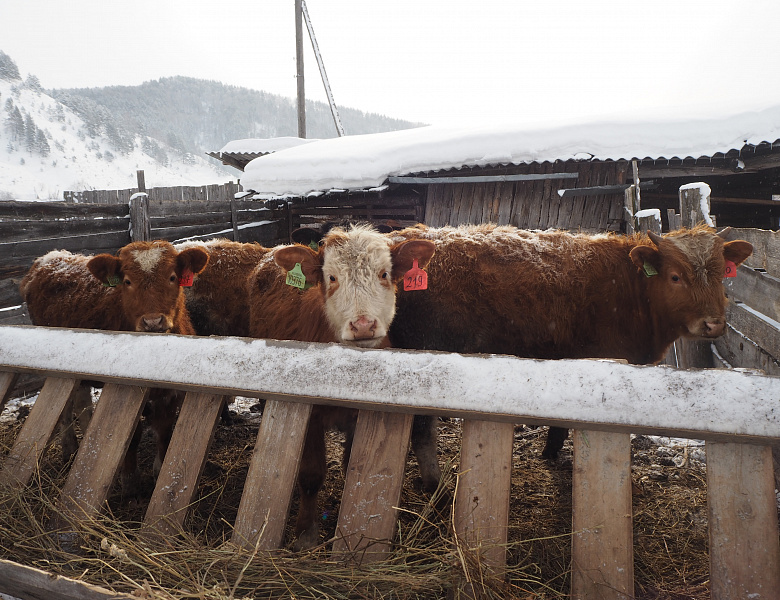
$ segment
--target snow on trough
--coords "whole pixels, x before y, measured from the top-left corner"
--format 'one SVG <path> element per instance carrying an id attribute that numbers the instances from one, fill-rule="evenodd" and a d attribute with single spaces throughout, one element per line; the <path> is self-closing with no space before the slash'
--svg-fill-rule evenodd
<path id="1" fill-rule="evenodd" d="M 195 390 L 205 387 L 224 387 L 234 395 L 255 397 L 296 396 L 337 401 L 354 406 L 409 406 L 415 411 L 462 416 L 479 413 L 503 420 L 559 424 L 617 424 L 620 430 L 706 439 L 761 438 L 780 438 L 780 379 L 747 372 L 716 370 L 681 371 L 665 367 L 638 367 L 610 361 L 565 360 L 546 361 L 489 355 L 467 356 L 447 353 L 392 350 L 366 350 L 342 346 L 252 339 L 144 334 L 8 326 L 0 327 L 0 368 L 27 368 L 50 373 L 72 372 L 93 378 L 129 383 L 153 380 L 171 383 L 173 387 Z"/>

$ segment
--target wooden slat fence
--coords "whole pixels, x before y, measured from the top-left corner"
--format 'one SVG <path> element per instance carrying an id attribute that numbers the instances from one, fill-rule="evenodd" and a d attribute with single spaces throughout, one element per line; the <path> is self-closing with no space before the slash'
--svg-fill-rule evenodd
<path id="1" fill-rule="evenodd" d="M 240 185 L 231 181 L 225 184 L 217 184 L 202 186 L 185 186 L 159 187 L 142 190 L 148 194 L 150 201 L 156 202 L 228 202 L 235 198 L 236 193 L 243 191 Z M 140 190 L 136 189 L 67 191 L 63 193 L 65 202 L 93 204 L 127 204 L 131 196 Z"/>
<path id="2" fill-rule="evenodd" d="M 131 205 L 129 197 L 126 204 L 77 204 L 62 202 L 34 202 L 0 201 L 0 323 L 11 324 L 26 323 L 23 311 L 2 309 L 21 305 L 21 298 L 18 293 L 18 284 L 35 259 L 52 250 L 63 250 L 92 254 L 105 252 L 113 253 L 134 239 L 131 230 Z M 274 245 L 288 241 L 288 214 L 285 208 L 268 208 L 262 203 L 230 199 L 230 201 L 193 201 L 174 203 L 148 200 L 148 217 L 152 239 L 164 239 L 174 242 L 190 239 L 207 239 L 213 237 L 224 237 L 246 242 L 256 241 L 265 245 Z"/>
<path id="3" fill-rule="evenodd" d="M 201 414 L 199 427 L 177 427 L 158 482 L 168 493 L 155 493 L 144 524 L 151 532 L 164 514 L 167 526 L 180 526 L 196 485 L 168 485 L 181 479 L 180 465 L 203 465 L 222 395 L 265 397 L 275 425 L 260 429 L 236 523 L 233 542 L 253 548 L 277 549 L 282 538 L 267 539 L 268 525 L 286 521 L 300 448 L 287 445 L 283 457 L 293 465 L 280 464 L 279 440 L 301 440 L 312 401 L 358 408 L 360 415 L 349 470 L 338 527 L 342 538 L 332 547 L 333 559 L 381 560 L 392 541 L 394 527 L 375 528 L 377 521 L 392 525 L 396 518 L 394 487 L 403 475 L 402 466 L 408 446 L 409 413 L 425 413 L 464 418 L 459 480 L 455 497 L 454 531 L 466 551 L 480 553 L 501 578 L 509 503 L 508 478 L 514 423 L 548 423 L 575 429 L 573 490 L 572 599 L 627 599 L 633 597 L 632 509 L 629 432 L 706 439 L 712 600 L 747 598 L 770 600 L 780 597 L 780 547 L 770 445 L 780 439 L 780 420 L 777 416 L 780 378 L 731 370 L 681 370 L 664 367 L 641 367 L 606 361 L 541 361 L 502 356 L 485 357 L 408 351 L 366 350 L 339 346 L 231 338 L 206 338 L 0 326 L 0 374 L 35 371 L 50 378 L 49 402 L 35 404 L 0 472 L 5 485 L 25 485 L 56 420 L 51 408 L 65 405 L 77 379 L 107 382 L 58 502 L 60 510 L 95 514 L 105 502 L 106 482 L 115 474 L 149 386 L 187 390 L 181 417 L 188 423 Z M 80 353 L 41 353 L 39 348 L 80 347 Z M 377 466 L 374 433 L 378 432 L 386 457 Z M 148 359 L 173 353 L 179 358 L 175 365 Z M 298 377 L 301 363 L 319 374 L 316 378 Z M 377 489 L 356 489 L 367 481 L 385 482 Z M 198 370 L 182 372 L 178 364 L 199 364 Z M 344 509 L 357 496 L 361 510 Z M 369 536 L 377 536 L 378 545 L 366 545 Z"/>

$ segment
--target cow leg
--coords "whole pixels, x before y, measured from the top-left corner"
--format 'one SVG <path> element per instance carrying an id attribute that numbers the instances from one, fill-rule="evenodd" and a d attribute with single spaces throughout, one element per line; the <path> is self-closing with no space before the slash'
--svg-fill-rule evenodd
<path id="1" fill-rule="evenodd" d="M 299 508 L 295 531 L 296 541 L 293 546 L 294 550 L 298 551 L 314 547 L 319 539 L 319 525 L 317 517 L 317 496 L 325 480 L 327 467 L 326 460 L 325 429 L 321 414 L 315 406 L 310 419 L 299 468 L 298 481 L 300 495 L 299 502 Z"/>
<path id="2" fill-rule="evenodd" d="M 150 396 L 147 422 L 155 435 L 156 445 L 156 455 L 153 468 L 155 478 L 161 470 L 166 452 L 171 440 L 179 409 L 184 397 L 184 392 L 173 391 L 169 390 L 154 389 Z"/>
<path id="3" fill-rule="evenodd" d="M 140 487 L 140 474 L 138 466 L 138 451 L 143 431 L 143 424 L 138 422 L 121 466 L 120 471 L 120 483 L 123 496 L 128 497 L 133 497 L 137 495 Z"/>
<path id="4" fill-rule="evenodd" d="M 547 459 L 556 460 L 559 452 L 562 448 L 566 439 L 568 438 L 568 429 L 555 427 L 550 427 L 548 432 L 547 443 L 542 453 L 542 457 Z"/>
<path id="5" fill-rule="evenodd" d="M 72 398 L 63 411 L 59 421 L 58 426 L 64 462 L 68 463 L 78 450 L 78 443 L 74 427 L 74 420 L 78 421 L 82 434 L 86 431 L 92 416 L 92 403 L 90 385 L 82 384 L 75 393 Z"/>
<path id="6" fill-rule="evenodd" d="M 437 430 L 438 418 L 433 416 L 415 414 L 411 436 L 411 445 L 417 459 L 422 479 L 422 486 L 425 493 L 433 494 L 438 487 L 441 476 L 441 471 L 438 460 L 437 451 Z"/>

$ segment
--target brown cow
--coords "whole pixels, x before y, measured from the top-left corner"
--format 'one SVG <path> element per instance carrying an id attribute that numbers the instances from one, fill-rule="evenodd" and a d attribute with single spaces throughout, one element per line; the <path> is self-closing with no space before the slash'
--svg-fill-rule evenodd
<path id="1" fill-rule="evenodd" d="M 387 347 L 387 332 L 395 312 L 396 285 L 416 260 L 422 268 L 434 252 L 434 243 L 422 240 L 403 241 L 394 245 L 370 226 L 356 226 L 346 230 L 334 228 L 324 237 L 317 250 L 301 245 L 278 247 L 264 259 L 250 277 L 250 332 L 253 337 L 320 342 L 337 342 L 367 348 Z M 300 506 L 296 525 L 297 549 L 311 547 L 317 543 L 319 529 L 316 514 L 318 492 L 324 482 L 326 472 L 325 429 L 337 427 L 346 433 L 343 466 L 347 465 L 357 414 L 355 410 L 315 406 L 310 419 L 299 472 Z M 440 475 L 434 444 L 422 445 L 413 432 L 413 444 L 427 489 L 436 488 Z M 285 284 L 286 274 L 295 270 L 297 266 L 305 277 L 305 284 L 315 285 L 310 289 L 304 290 Z"/>
<path id="2" fill-rule="evenodd" d="M 722 284 L 726 260 L 739 266 L 753 251 L 748 241 L 724 242 L 723 236 L 704 226 L 672 232 L 664 236 L 585 235 L 560 231 L 526 231 L 506 226 L 482 225 L 435 229 L 413 227 L 390 235 L 391 240 L 424 239 L 436 241 L 436 252 L 428 267 L 431 288 L 425 291 L 399 293 L 397 315 L 389 332 L 393 347 L 473 353 L 498 353 L 545 359 L 576 358 L 623 358 L 634 364 L 656 364 L 678 336 L 711 339 L 724 333 L 726 300 Z M 556 458 L 567 432 L 552 427 L 543 456 Z"/>
<path id="3" fill-rule="evenodd" d="M 223 239 L 215 239 L 205 242 L 188 242 L 174 246 L 180 251 L 189 248 L 201 248 L 209 254 L 209 263 L 190 287 L 185 288 L 186 305 L 193 325 L 198 335 L 238 336 L 245 337 L 249 335 L 249 307 L 246 283 L 249 276 L 257 265 L 271 249 L 256 243 L 241 243 Z"/>
<path id="4" fill-rule="evenodd" d="M 202 271 L 208 260 L 208 255 L 201 249 L 195 248 L 177 252 L 170 243 L 162 241 L 132 243 L 122 248 L 116 256 L 102 254 L 92 257 L 72 254 L 65 251 L 53 251 L 37 259 L 20 284 L 20 292 L 27 305 L 34 325 L 142 332 L 173 333 L 191 335 L 195 333 L 187 312 L 180 284 Z M 146 418 L 157 436 L 157 456 L 154 467 L 159 470 L 172 433 L 176 412 L 183 396 L 180 392 L 152 389 L 146 411 Z M 139 427 L 123 464 L 121 478 L 124 491 L 131 492 L 137 477 L 137 448 L 141 432 Z M 69 415 L 66 411 L 64 418 L 63 452 L 67 461 L 77 449 Z M 81 427 L 83 432 L 92 410 L 88 392 L 80 391 L 78 413 L 88 415 Z"/>

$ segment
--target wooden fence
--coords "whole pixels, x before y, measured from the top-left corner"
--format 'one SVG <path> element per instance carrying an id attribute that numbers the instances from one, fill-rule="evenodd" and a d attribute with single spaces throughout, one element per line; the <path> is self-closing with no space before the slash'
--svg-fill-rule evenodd
<path id="1" fill-rule="evenodd" d="M 268 246 L 288 241 L 287 210 L 266 208 L 263 203 L 234 200 L 219 202 L 196 201 L 175 203 L 149 200 L 141 195 L 124 204 L 78 204 L 62 202 L 32 202 L 0 201 L 0 324 L 26 323 L 22 309 L 2 310 L 22 303 L 17 284 L 36 258 L 52 250 L 93 253 L 114 252 L 134 239 L 145 239 L 139 234 L 145 230 L 150 239 L 163 239 L 171 241 L 224 237 L 245 242 L 256 241 Z"/>
<path id="2" fill-rule="evenodd" d="M 202 186 L 182 186 L 150 188 L 146 189 L 142 183 L 139 188 L 119 190 L 99 190 L 65 191 L 63 195 L 65 202 L 95 204 L 127 204 L 132 196 L 140 191 L 147 193 L 151 202 L 164 202 L 169 203 L 186 202 L 228 202 L 234 199 L 237 193 L 242 191 L 240 184 L 229 182 L 225 184 L 217 184 Z M 143 174 L 139 171 L 139 180 L 143 182 Z"/>
<path id="3" fill-rule="evenodd" d="M 49 378 L 3 464 L 0 479 L 7 485 L 26 485 L 66 403 L 81 378 L 107 382 L 57 503 L 64 512 L 95 514 L 103 505 L 150 386 L 180 389 L 188 392 L 145 518 L 145 528 L 180 526 L 194 495 L 224 394 L 267 398 L 267 402 L 235 523 L 233 541 L 242 546 L 270 550 L 280 547 L 311 402 L 324 402 L 361 410 L 339 517 L 340 536 L 331 549 L 335 559 L 381 560 L 393 539 L 398 502 L 397 489 L 405 466 L 412 412 L 464 418 L 454 516 L 455 533 L 472 551 L 481 553 L 500 578 L 505 559 L 514 423 L 546 423 L 574 429 L 572 598 L 628 599 L 634 596 L 630 432 L 706 439 L 712 600 L 741 598 L 770 599 L 780 598 L 780 547 L 770 444 L 780 440 L 780 420 L 777 416 L 780 378 L 732 370 L 680 370 L 667 367 L 640 367 L 607 361 L 540 361 L 503 356 L 481 357 L 406 351 L 366 350 L 339 346 L 231 338 L 206 338 L 0 326 L 0 391 L 4 398 L 16 373 L 35 371 Z M 177 355 L 177 363 L 149 362 L 149 356 Z M 79 353 L 39 352 L 41 348 L 79 347 Z M 319 377 L 298 377 L 299 364 L 307 364 Z M 0 592 L 35 595 L 34 589 L 4 588 L 0 581 Z M 178 364 L 199 364 L 198 370 L 182 372 Z M 473 385 L 474 381 L 495 382 L 491 385 Z M 284 439 L 286 452 L 277 452 Z"/>

